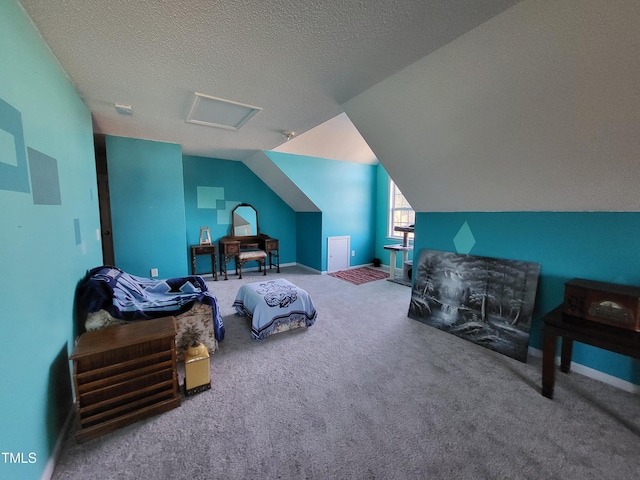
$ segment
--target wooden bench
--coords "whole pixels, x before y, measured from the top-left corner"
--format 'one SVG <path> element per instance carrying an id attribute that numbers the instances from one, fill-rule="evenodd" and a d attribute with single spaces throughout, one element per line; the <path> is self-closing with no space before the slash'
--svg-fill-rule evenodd
<path id="1" fill-rule="evenodd" d="M 259 271 L 263 271 L 263 275 L 266 275 L 266 263 L 267 253 L 263 250 L 255 249 L 250 250 L 241 250 L 237 256 L 237 265 L 239 273 L 239 279 L 242 279 L 242 268 L 244 264 L 250 261 L 257 261 L 259 265 Z"/>

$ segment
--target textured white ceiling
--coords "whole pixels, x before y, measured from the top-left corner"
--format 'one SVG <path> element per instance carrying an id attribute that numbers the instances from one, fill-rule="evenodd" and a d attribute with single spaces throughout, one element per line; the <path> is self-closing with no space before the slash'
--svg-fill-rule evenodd
<path id="1" fill-rule="evenodd" d="M 271 150 L 284 142 L 282 131 L 291 130 L 301 134 L 343 113 L 339 105 L 515 4 L 517 0 L 135 0 L 19 0 L 70 78 L 93 115 L 95 132 L 100 133 L 178 143 L 186 154 L 242 161 L 257 150 Z M 257 106 L 264 109 L 237 132 L 186 123 L 185 119 L 193 102 L 195 92 Z M 114 103 L 132 105 L 133 116 L 116 113 Z M 326 153 L 333 140 L 327 139 L 321 156 L 332 158 L 345 153 Z M 315 155 L 306 149 L 304 155 Z"/>

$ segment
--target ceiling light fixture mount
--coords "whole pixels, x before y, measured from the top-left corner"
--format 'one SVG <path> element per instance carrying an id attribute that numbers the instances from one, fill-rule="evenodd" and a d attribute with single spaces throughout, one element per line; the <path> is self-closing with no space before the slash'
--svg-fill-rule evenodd
<path id="1" fill-rule="evenodd" d="M 282 134 L 282 136 L 286 138 L 286 141 L 288 141 L 292 139 L 295 135 L 295 132 L 291 131 L 283 131 Z"/>
<path id="2" fill-rule="evenodd" d="M 126 115 L 132 115 L 133 111 L 131 105 L 127 105 L 118 103 L 115 103 L 115 108 L 118 113 Z"/>

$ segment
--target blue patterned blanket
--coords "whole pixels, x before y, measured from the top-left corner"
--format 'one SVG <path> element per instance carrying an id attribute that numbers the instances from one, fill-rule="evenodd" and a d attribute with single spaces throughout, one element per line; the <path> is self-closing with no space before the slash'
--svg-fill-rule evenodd
<path id="1" fill-rule="evenodd" d="M 284 279 L 278 279 L 261 282 L 250 283 L 241 286 L 233 304 L 237 314 L 248 316 L 252 321 L 252 338 L 258 340 L 268 337 L 281 325 L 297 322 L 308 327 L 312 326 L 317 318 L 317 313 L 312 300 L 308 293 L 304 290 Z"/>
<path id="2" fill-rule="evenodd" d="M 189 310 L 196 301 L 212 307 L 214 331 L 217 340 L 222 341 L 224 337 L 224 327 L 216 298 L 210 291 L 201 276 L 193 276 L 156 280 L 134 276 L 112 266 L 102 266 L 90 270 L 78 286 L 76 293 L 76 301 L 81 312 L 88 313 L 105 310 L 115 318 L 123 320 L 136 320 L 157 318 L 169 315 L 176 316 Z"/>

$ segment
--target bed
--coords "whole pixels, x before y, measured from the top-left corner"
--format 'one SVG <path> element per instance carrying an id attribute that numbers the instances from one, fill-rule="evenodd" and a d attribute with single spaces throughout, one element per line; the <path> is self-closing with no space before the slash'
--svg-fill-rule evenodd
<path id="1" fill-rule="evenodd" d="M 237 314 L 246 316 L 251 319 L 251 334 L 253 339 L 262 340 L 273 334 L 301 327 L 310 327 L 316 322 L 317 314 L 312 300 L 307 292 L 284 279 L 277 279 L 246 284 L 240 287 L 233 305 Z"/>
<path id="2" fill-rule="evenodd" d="M 170 315 L 175 317 L 177 326 L 176 345 L 178 359 L 182 360 L 184 350 L 194 342 L 203 343 L 210 353 L 214 352 L 224 337 L 224 329 L 216 297 L 210 291 L 201 276 L 193 276 L 156 280 L 134 276 L 112 266 L 100 266 L 89 271 L 76 290 L 76 305 L 80 324 L 78 328 L 80 332 L 101 329 L 136 321 L 141 321 Z"/>

